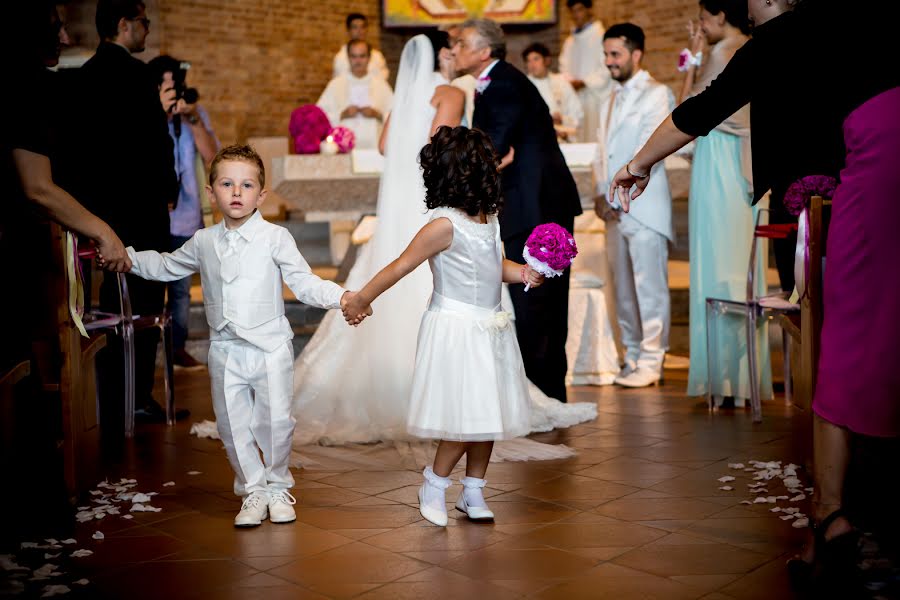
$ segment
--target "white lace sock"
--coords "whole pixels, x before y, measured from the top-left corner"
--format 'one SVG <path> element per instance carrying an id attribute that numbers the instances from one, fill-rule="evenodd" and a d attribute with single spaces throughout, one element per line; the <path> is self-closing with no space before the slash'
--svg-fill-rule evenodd
<path id="1" fill-rule="evenodd" d="M 442 477 L 435 474 L 431 466 L 426 466 L 423 472 L 425 479 L 425 483 L 422 496 L 423 503 L 428 507 L 446 514 L 445 493 L 446 489 L 449 488 L 452 483 L 448 477 Z"/>
<path id="2" fill-rule="evenodd" d="M 464 487 L 463 491 L 466 503 L 469 507 L 478 508 L 487 508 L 486 502 L 483 496 L 482 489 L 486 484 L 486 480 L 467 476 L 461 479 L 460 482 Z"/>

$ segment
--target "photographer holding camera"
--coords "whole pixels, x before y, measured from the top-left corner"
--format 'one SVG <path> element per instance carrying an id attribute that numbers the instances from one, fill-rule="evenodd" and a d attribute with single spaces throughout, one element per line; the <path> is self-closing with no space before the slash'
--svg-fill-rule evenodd
<path id="1" fill-rule="evenodd" d="M 161 104 L 168 118 L 169 133 L 173 141 L 175 168 L 179 183 L 178 203 L 170 210 L 170 251 L 180 248 L 196 231 L 204 226 L 204 215 L 211 217 L 211 209 L 205 197 L 205 178 L 206 169 L 218 150 L 219 144 L 214 134 L 206 111 L 198 104 L 199 94 L 196 89 L 187 87 L 186 77 L 191 65 L 166 55 L 161 55 L 151 60 L 148 64 L 157 78 Z M 186 351 L 185 346 L 188 329 L 191 277 L 168 283 L 167 308 L 172 317 L 173 331 L 174 363 L 178 367 L 192 369 L 203 368 L 202 364 Z"/>

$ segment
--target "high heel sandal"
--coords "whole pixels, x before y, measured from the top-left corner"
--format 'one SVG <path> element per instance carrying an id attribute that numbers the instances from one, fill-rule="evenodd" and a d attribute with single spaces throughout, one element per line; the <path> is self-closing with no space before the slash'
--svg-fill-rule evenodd
<path id="1" fill-rule="evenodd" d="M 850 585 L 854 578 L 852 574 L 855 570 L 860 537 L 860 533 L 855 529 L 826 540 L 825 535 L 830 526 L 839 518 L 848 516 L 839 508 L 817 524 L 812 524 L 813 538 L 813 563 L 807 562 L 798 555 L 788 560 L 787 567 L 793 587 L 799 590 L 807 590 L 822 583 L 826 579 L 830 582 L 839 582 L 841 587 Z"/>

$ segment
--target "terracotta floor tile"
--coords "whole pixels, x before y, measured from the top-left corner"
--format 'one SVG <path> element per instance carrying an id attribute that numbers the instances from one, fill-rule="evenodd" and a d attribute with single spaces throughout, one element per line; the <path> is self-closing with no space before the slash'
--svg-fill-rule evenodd
<path id="1" fill-rule="evenodd" d="M 355 584 L 386 583 L 428 568 L 428 564 L 358 542 L 354 542 L 307 558 L 300 559 L 269 571 L 270 574 L 315 589 L 315 584 L 351 583 Z"/>
<path id="2" fill-rule="evenodd" d="M 328 600 L 329 596 L 322 595 L 297 585 L 282 581 L 282 585 L 250 588 L 237 586 L 229 586 L 209 591 L 206 597 L 218 600 Z"/>
<path id="3" fill-rule="evenodd" d="M 519 491 L 521 495 L 548 501 L 583 500 L 596 500 L 598 505 L 605 500 L 618 498 L 634 492 L 636 488 L 624 485 L 612 483 L 588 477 L 583 477 L 576 475 L 570 475 L 565 477 L 542 483 L 526 485 Z"/>
<path id="4" fill-rule="evenodd" d="M 585 572 L 595 565 L 594 561 L 555 549 L 513 549 L 501 548 L 500 544 L 473 552 L 447 563 L 444 567 L 475 579 L 484 580 L 545 580 L 563 577 L 572 577 Z"/>
<path id="5" fill-rule="evenodd" d="M 102 595 L 110 597 L 126 597 L 130 600 L 137 600 L 165 598 L 191 598 L 209 596 L 210 582 L 216 587 L 232 584 L 255 573 L 251 568 L 231 560 L 217 560 L 213 561 L 180 561 L 170 562 L 164 561 L 142 562 L 107 575 L 98 575 L 90 579 Z"/>
<path id="6" fill-rule="evenodd" d="M 719 591 L 739 600 L 791 600 L 795 598 L 791 588 L 786 569 L 784 565 L 790 555 L 784 555 L 767 563 L 743 577 L 724 587 Z"/>
<path id="7" fill-rule="evenodd" d="M 722 507 L 715 504 L 691 498 L 633 498 L 627 497 L 609 502 L 598 507 L 595 511 L 600 514 L 629 521 L 637 521 L 675 519 L 699 519 L 707 517 L 721 511 Z"/>
<path id="8" fill-rule="evenodd" d="M 595 568 L 587 574 L 564 583 L 551 586 L 536 596 L 543 600 L 594 600 L 600 598 L 614 598 L 618 600 L 647 600 L 651 599 L 680 600 L 695 600 L 705 593 L 694 588 L 675 581 L 607 563 Z"/>
<path id="9" fill-rule="evenodd" d="M 422 519 L 417 508 L 400 505 L 390 505 L 388 506 L 356 507 L 312 508 L 298 512 L 298 520 L 323 529 L 353 529 L 376 528 L 389 528 L 400 527 Z"/>
<path id="10" fill-rule="evenodd" d="M 741 575 L 681 575 L 671 576 L 670 579 L 674 580 L 706 592 L 714 592 L 720 589 L 739 578 Z"/>
<path id="11" fill-rule="evenodd" d="M 690 575 L 738 574 L 748 572 L 766 562 L 767 558 L 763 555 L 725 544 L 700 544 L 680 545 L 650 544 L 631 551 L 612 560 L 617 564 L 661 576 Z"/>
<path id="12" fill-rule="evenodd" d="M 560 523 L 552 524 L 523 535 L 514 537 L 508 542 L 529 542 L 562 549 L 613 546 L 640 546 L 662 538 L 667 535 L 664 531 L 632 523 L 618 522 L 611 523 Z"/>
<path id="13" fill-rule="evenodd" d="M 666 386 L 644 390 L 580 387 L 571 389 L 571 400 L 596 402 L 600 413 L 596 421 L 531 437 L 549 443 L 565 443 L 579 451 L 573 459 L 489 465 L 485 494 L 497 517 L 493 524 L 474 524 L 452 507 L 461 488 L 456 482 L 447 494 L 450 523 L 442 529 L 422 520 L 416 502 L 422 466 L 411 456 L 387 468 L 373 469 L 365 461 L 319 462 L 295 470 L 298 522 L 237 531 L 232 523 L 241 501 L 232 492 L 233 476 L 219 441 L 190 437 L 188 422 L 173 427 L 140 425 L 128 452 L 108 466 L 108 479 L 137 478 L 140 490 L 160 492 L 152 501 L 162 512 L 137 514 L 132 520 L 110 517 L 75 528 L 76 546 L 94 549 L 95 555 L 62 563 L 68 577 L 86 576 L 97 584 L 88 596 L 113 599 L 320 600 L 327 598 L 566 598 L 744 600 L 790 598 L 783 564 L 804 536 L 762 506 L 741 505 L 753 476 L 728 469 L 728 462 L 793 459 L 793 429 L 801 421 L 779 402 L 765 402 L 763 424 L 752 424 L 749 411 L 720 411 L 710 416 L 702 399 L 683 397 L 686 371 L 666 371 Z M 176 374 L 179 403 L 190 408 L 197 419 L 211 417 L 207 374 Z M 737 476 L 732 493 L 719 490 L 723 474 Z M 345 448 L 345 458 L 360 452 L 371 458 L 370 447 Z M 107 534 L 102 544 L 90 539 L 96 529 Z M 454 482 L 465 473 L 460 465 L 451 473 Z"/>
<path id="14" fill-rule="evenodd" d="M 365 539 L 367 544 L 395 552 L 414 552 L 468 550 L 473 550 L 489 546 L 504 539 L 508 536 L 495 530 L 491 524 L 476 524 L 468 523 L 455 527 L 441 528 L 425 526 L 415 523 L 410 525 L 371 537 Z"/>

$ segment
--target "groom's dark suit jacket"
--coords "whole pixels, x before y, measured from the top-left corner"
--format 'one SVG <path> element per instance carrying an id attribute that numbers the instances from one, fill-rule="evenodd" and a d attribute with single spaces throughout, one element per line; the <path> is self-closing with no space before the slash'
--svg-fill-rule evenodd
<path id="1" fill-rule="evenodd" d="M 522 72 L 501 59 L 489 72 L 490 83 L 483 93 L 476 97 L 472 126 L 488 134 L 500 156 L 505 156 L 511 146 L 515 151 L 514 162 L 502 172 L 502 185 L 505 203 L 500 216 L 500 227 L 507 258 L 523 263 L 522 253 L 526 239 L 535 226 L 553 221 L 572 231 L 575 216 L 582 212 L 575 183 L 558 145 L 549 109 L 538 91 Z M 567 322 L 569 281 L 567 272 L 563 277 L 548 279 L 544 285 L 525 293 L 523 284 L 510 285 L 509 289 L 515 310 L 517 334 L 526 374 L 544 393 L 562 401 L 566 400 L 565 376 L 567 368 L 565 349 Z"/>
<path id="2" fill-rule="evenodd" d="M 502 180 L 505 203 L 500 219 L 501 231 L 504 240 L 522 232 L 529 233 L 536 226 L 545 222 L 555 222 L 565 225 L 582 212 L 575 182 L 559 148 L 549 109 L 538 91 L 523 73 L 502 59 L 489 72 L 490 83 L 484 92 L 476 97 L 472 126 L 488 134 L 500 156 L 505 156 L 512 146 L 515 150 L 515 161 L 504 170 Z"/>

